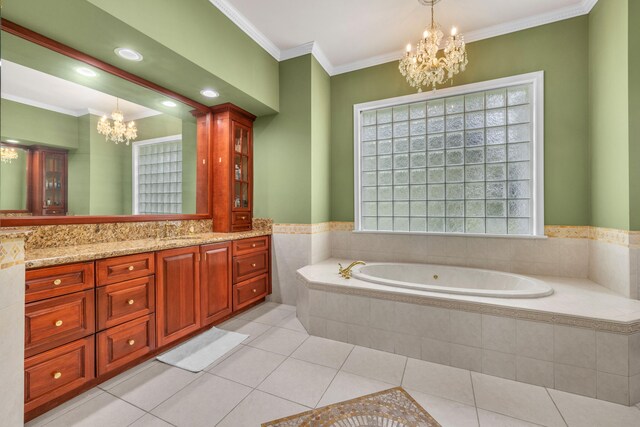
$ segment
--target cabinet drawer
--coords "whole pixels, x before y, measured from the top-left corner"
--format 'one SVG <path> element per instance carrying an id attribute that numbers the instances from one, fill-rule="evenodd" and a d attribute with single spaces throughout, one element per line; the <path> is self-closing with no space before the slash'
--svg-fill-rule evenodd
<path id="1" fill-rule="evenodd" d="M 235 311 L 244 307 L 266 296 L 268 287 L 268 275 L 263 275 L 238 284 L 234 286 L 233 309 Z"/>
<path id="2" fill-rule="evenodd" d="M 233 255 L 238 256 L 261 251 L 268 249 L 269 245 L 269 236 L 263 236 L 261 237 L 248 239 L 238 240 L 233 242 Z"/>
<path id="3" fill-rule="evenodd" d="M 155 274 L 154 253 L 145 253 L 106 259 L 97 261 L 96 265 L 97 273 L 97 286 L 101 286 Z"/>
<path id="4" fill-rule="evenodd" d="M 234 283 L 241 282 L 250 278 L 267 272 L 268 270 L 269 257 L 267 251 L 260 252 L 239 257 L 234 257 L 233 262 L 233 271 Z"/>
<path id="5" fill-rule="evenodd" d="M 33 303 L 27 304 L 25 308 L 25 355 L 29 357 L 35 354 L 92 334 L 95 330 L 94 305 L 94 290 L 89 290 Z"/>
<path id="6" fill-rule="evenodd" d="M 232 212 L 232 225 L 243 225 L 248 224 L 250 225 L 252 221 L 251 214 L 250 212 Z"/>
<path id="7" fill-rule="evenodd" d="M 149 315 L 109 329 L 97 334 L 97 364 L 99 376 L 109 372 L 141 357 L 155 349 L 155 319 L 154 315 Z"/>
<path id="8" fill-rule="evenodd" d="M 24 373 L 25 401 L 25 413 L 81 386 L 94 378 L 94 337 L 90 336 L 56 348 L 26 359 Z"/>
<path id="9" fill-rule="evenodd" d="M 128 321 L 149 314 L 153 312 L 155 308 L 155 281 L 153 276 L 149 276 L 120 283 L 105 286 L 97 288 L 97 329 L 102 330 Z"/>
<path id="10" fill-rule="evenodd" d="M 26 278 L 25 301 L 28 303 L 93 288 L 94 286 L 94 269 L 93 262 L 72 264 L 26 271 Z"/>

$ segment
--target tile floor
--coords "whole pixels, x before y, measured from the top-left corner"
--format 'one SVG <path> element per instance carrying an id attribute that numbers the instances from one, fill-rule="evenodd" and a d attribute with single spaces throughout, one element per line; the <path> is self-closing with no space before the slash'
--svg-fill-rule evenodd
<path id="1" fill-rule="evenodd" d="M 247 340 L 201 373 L 195 374 L 152 360 L 116 377 L 30 422 L 27 426 L 136 426 L 228 426 L 239 427 L 258 426 L 263 422 L 333 403 L 401 385 L 445 427 L 484 426 L 640 426 L 640 408 L 623 406 L 541 387 L 516 382 L 308 335 L 295 316 L 295 307 L 270 303 L 265 303 L 218 327 L 248 334 Z"/>

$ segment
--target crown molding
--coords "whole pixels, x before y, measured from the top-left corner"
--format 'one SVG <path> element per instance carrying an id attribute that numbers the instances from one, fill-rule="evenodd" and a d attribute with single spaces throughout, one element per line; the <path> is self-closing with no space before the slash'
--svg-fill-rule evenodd
<path id="1" fill-rule="evenodd" d="M 211 4 L 217 8 L 238 27 L 242 30 L 253 40 L 277 60 L 281 62 L 280 55 L 280 49 L 260 31 L 246 18 L 226 0 L 209 0 Z"/>
<path id="2" fill-rule="evenodd" d="M 317 42 L 308 42 L 296 47 L 282 51 L 261 32 L 246 18 L 226 0 L 208 0 L 235 24 L 278 61 L 281 61 L 312 53 L 328 74 L 332 76 L 374 66 L 400 59 L 403 54 L 402 50 L 387 53 L 337 66 L 333 65 L 322 51 Z M 583 15 L 588 14 L 596 4 L 598 0 L 582 0 L 580 3 L 551 12 L 537 15 L 481 29 L 464 34 L 465 40 L 469 43 L 531 28 Z"/>
<path id="3" fill-rule="evenodd" d="M 27 105 L 34 107 L 51 111 L 71 116 L 78 117 L 77 111 L 56 106 L 22 97 L 9 94 L 5 93 L 1 93 L 0 96 L 3 100 L 4 99 Z"/>

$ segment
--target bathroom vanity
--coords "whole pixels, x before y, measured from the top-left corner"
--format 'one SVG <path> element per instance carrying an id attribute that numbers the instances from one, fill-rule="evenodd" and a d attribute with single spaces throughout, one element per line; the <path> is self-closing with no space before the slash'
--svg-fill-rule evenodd
<path id="1" fill-rule="evenodd" d="M 25 333 L 25 418 L 30 419 L 68 399 L 134 366 L 261 301 L 271 292 L 270 255 L 270 237 L 267 232 L 195 235 L 185 239 L 168 240 L 161 245 L 173 248 L 26 270 Z M 118 242 L 99 245 L 107 252 L 118 246 Z M 38 265 L 39 259 L 30 259 L 30 263 Z M 104 252 L 96 252 L 95 257 L 101 257 Z M 257 236 L 244 239 L 246 234 Z M 191 245 L 200 239 L 202 244 Z"/>

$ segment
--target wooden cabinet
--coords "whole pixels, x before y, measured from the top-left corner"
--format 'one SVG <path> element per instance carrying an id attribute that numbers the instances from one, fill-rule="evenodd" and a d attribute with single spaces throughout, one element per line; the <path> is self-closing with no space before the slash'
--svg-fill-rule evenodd
<path id="1" fill-rule="evenodd" d="M 154 315 L 148 315 L 115 327 L 110 328 L 97 334 L 97 349 L 96 354 L 98 375 L 103 375 L 139 358 L 151 352 L 155 347 L 155 328 Z"/>
<path id="2" fill-rule="evenodd" d="M 216 321 L 229 315 L 232 313 L 232 271 L 231 265 L 232 255 L 230 242 L 201 246 L 201 320 L 202 326 L 210 325 Z"/>
<path id="3" fill-rule="evenodd" d="M 32 147 L 31 175 L 30 180 L 33 186 L 31 193 L 32 200 L 30 204 L 33 215 L 40 216 L 54 216 L 66 215 L 67 209 L 67 178 L 68 174 L 67 157 L 67 152 L 63 150 L 57 150 L 41 147 Z"/>
<path id="4" fill-rule="evenodd" d="M 167 250 L 156 253 L 156 262 L 157 302 L 156 307 L 157 341 L 159 346 L 166 345 L 197 330 L 201 325 L 200 309 L 200 267 L 199 263 L 200 253 L 199 247 L 182 248 Z"/>
<path id="5" fill-rule="evenodd" d="M 97 329 L 101 330 L 153 313 L 155 309 L 155 283 L 153 275 L 141 278 L 105 286 L 97 289 Z"/>
<path id="6" fill-rule="evenodd" d="M 97 280 L 97 285 L 100 286 L 146 276 L 154 274 L 155 269 L 154 262 L 154 253 L 145 253 L 100 260 L 96 262 Z"/>
<path id="7" fill-rule="evenodd" d="M 233 310 L 239 310 L 265 297 L 268 292 L 268 286 L 269 280 L 266 274 L 234 285 L 234 295 Z"/>
<path id="8" fill-rule="evenodd" d="M 26 277 L 25 300 L 27 303 L 84 290 L 94 288 L 94 267 L 93 262 L 66 265 L 30 270 L 26 271 Z"/>
<path id="9" fill-rule="evenodd" d="M 213 188 L 213 223 L 214 231 L 225 232 L 250 230 L 252 225 L 253 167 L 253 123 L 255 116 L 231 104 L 224 104 L 212 108 L 213 114 L 213 155 L 214 163 L 213 182 L 216 183 Z"/>

